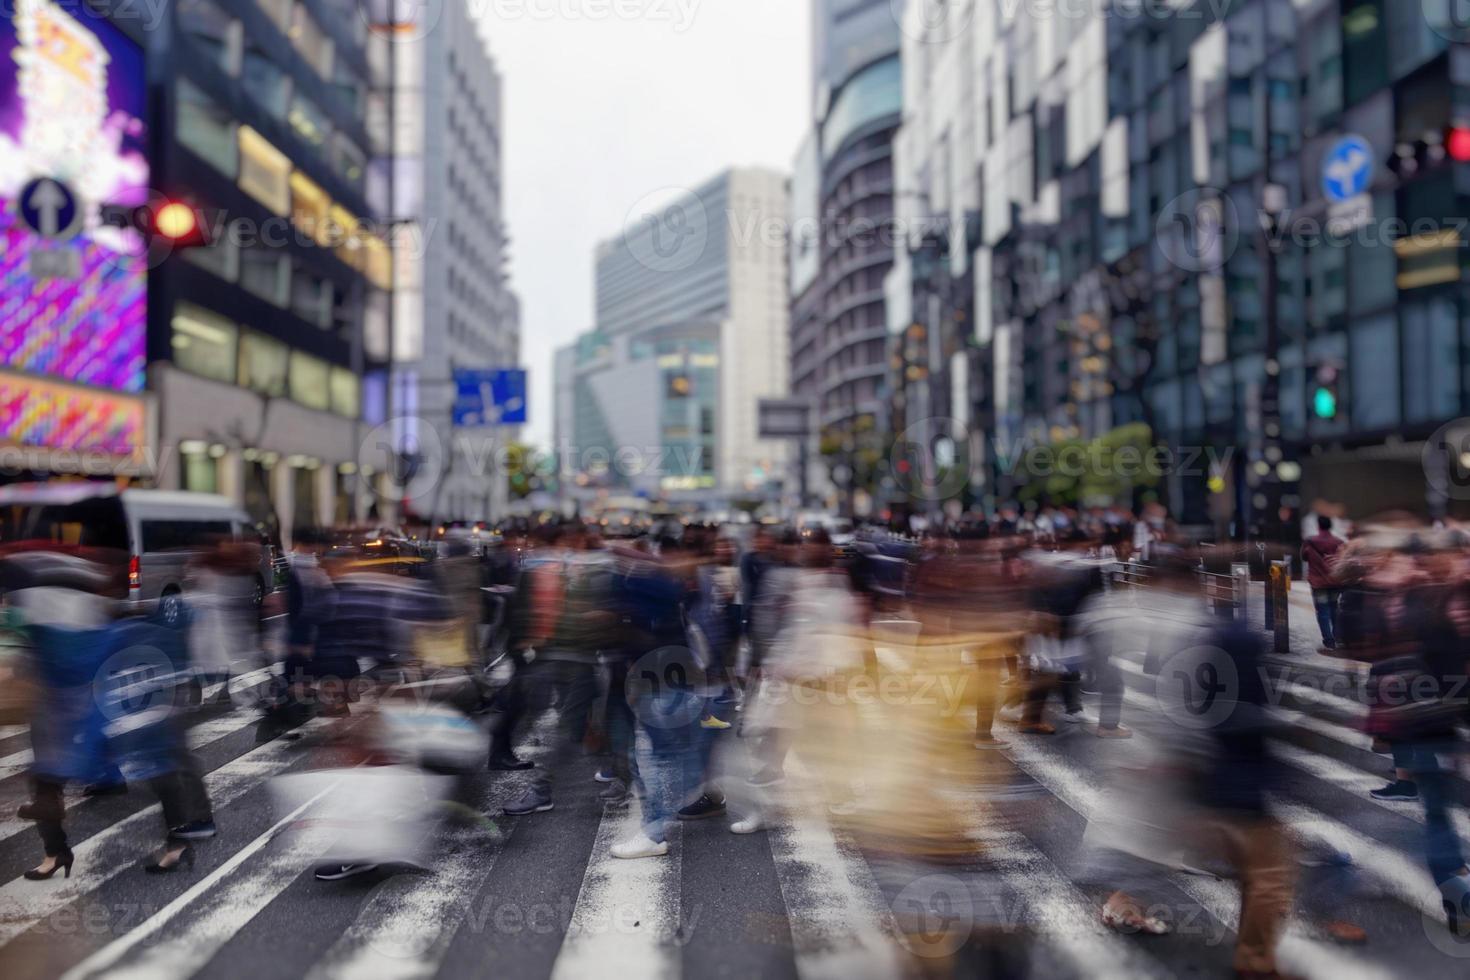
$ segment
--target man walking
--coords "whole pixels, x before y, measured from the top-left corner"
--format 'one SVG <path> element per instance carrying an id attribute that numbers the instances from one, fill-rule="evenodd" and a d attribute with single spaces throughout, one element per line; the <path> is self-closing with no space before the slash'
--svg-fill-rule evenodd
<path id="1" fill-rule="evenodd" d="M 1338 583 L 1334 568 L 1337 556 L 1344 543 L 1332 533 L 1333 520 L 1329 517 L 1319 516 L 1317 520 L 1318 532 L 1303 544 L 1302 555 L 1325 650 L 1336 650 L 1338 612 L 1342 590 Z"/>

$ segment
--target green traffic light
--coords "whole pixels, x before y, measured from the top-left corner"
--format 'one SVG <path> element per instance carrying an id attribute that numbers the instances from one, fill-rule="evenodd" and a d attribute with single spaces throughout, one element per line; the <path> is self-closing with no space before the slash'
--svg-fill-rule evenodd
<path id="1" fill-rule="evenodd" d="M 1330 387 L 1320 386 L 1315 390 L 1313 403 L 1315 415 L 1320 419 L 1327 420 L 1336 419 L 1338 408 L 1338 400 L 1337 395 Z"/>

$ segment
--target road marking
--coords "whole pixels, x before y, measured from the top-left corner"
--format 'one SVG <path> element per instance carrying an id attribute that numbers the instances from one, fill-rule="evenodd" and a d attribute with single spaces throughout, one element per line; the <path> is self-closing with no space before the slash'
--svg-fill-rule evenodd
<path id="1" fill-rule="evenodd" d="M 37 924 L 56 911 L 102 886 L 111 878 L 137 866 L 140 843 L 156 835 L 160 806 L 155 803 L 72 847 L 77 860 L 73 876 L 42 890 L 20 876 L 0 887 L 0 947 Z M 278 739 L 254 749 L 205 776 L 205 784 L 216 813 L 302 757 L 292 751 L 298 743 Z M 324 727 L 334 719 L 313 719 L 297 729 L 304 733 Z"/>
<path id="2" fill-rule="evenodd" d="M 668 832 L 669 854 L 663 857 L 623 860 L 611 857 L 611 845 L 642 833 L 641 813 L 635 804 L 625 803 L 605 807 L 563 944 L 554 965 L 552 980 L 578 980 L 590 976 L 675 980 L 680 974 L 679 948 L 682 943 L 680 829 L 677 821 L 672 821 Z"/>

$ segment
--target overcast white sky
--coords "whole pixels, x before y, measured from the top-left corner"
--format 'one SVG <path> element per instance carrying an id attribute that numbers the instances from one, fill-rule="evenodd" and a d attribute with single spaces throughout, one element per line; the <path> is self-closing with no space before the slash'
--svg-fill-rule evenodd
<path id="1" fill-rule="evenodd" d="M 505 198 L 508 208 L 512 281 L 522 300 L 522 359 L 533 375 L 528 441 L 550 445 L 552 420 L 552 353 L 593 323 L 593 247 L 620 231 L 630 210 L 644 195 L 670 187 L 694 187 L 727 166 L 761 164 L 788 171 L 806 127 L 809 99 L 810 0 L 612 0 L 608 8 L 645 11 L 640 19 L 578 17 L 579 0 L 466 0 L 477 13 L 505 81 Z"/>

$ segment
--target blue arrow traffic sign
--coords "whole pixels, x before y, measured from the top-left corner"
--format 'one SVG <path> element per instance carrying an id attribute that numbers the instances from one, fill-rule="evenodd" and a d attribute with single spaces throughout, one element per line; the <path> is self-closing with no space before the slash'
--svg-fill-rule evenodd
<path id="1" fill-rule="evenodd" d="M 1344 202 L 1365 193 L 1371 185 L 1375 164 L 1371 145 L 1360 136 L 1350 135 L 1340 139 L 1324 157 L 1322 184 L 1326 197 L 1335 202 Z"/>
<path id="2" fill-rule="evenodd" d="M 48 239 L 68 239 L 76 234 L 83 215 L 77 195 L 64 183 L 49 177 L 40 177 L 27 182 L 21 189 L 17 199 L 16 212 L 22 224 L 35 234 Z"/>
<path id="3" fill-rule="evenodd" d="M 453 372 L 457 391 L 453 412 L 453 425 L 457 427 L 477 427 L 499 425 L 524 424 L 527 420 L 527 373 L 523 370 L 509 369 L 476 370 L 464 369 Z"/>

